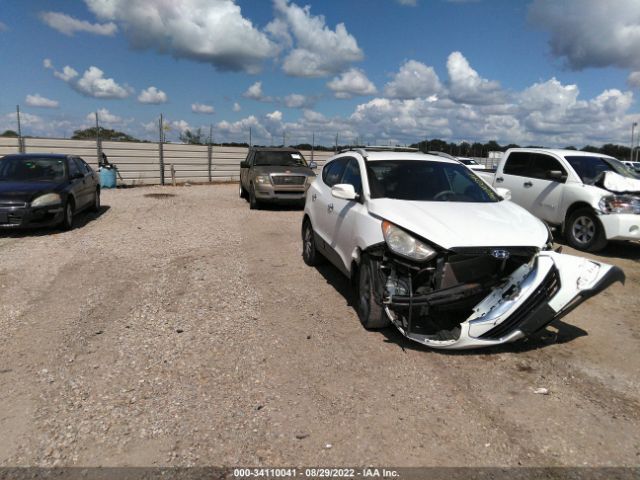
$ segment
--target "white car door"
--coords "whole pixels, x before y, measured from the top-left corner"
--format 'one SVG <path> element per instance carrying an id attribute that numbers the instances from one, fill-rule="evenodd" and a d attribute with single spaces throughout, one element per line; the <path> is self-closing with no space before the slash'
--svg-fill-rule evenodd
<path id="1" fill-rule="evenodd" d="M 333 223 L 335 219 L 333 212 L 335 208 L 336 199 L 331 195 L 331 188 L 341 180 L 347 161 L 341 157 L 330 162 L 324 166 L 321 178 L 314 183 L 312 189 L 309 193 L 311 196 L 312 221 L 313 227 L 316 233 L 327 245 L 331 245 L 332 233 L 334 229 Z"/>

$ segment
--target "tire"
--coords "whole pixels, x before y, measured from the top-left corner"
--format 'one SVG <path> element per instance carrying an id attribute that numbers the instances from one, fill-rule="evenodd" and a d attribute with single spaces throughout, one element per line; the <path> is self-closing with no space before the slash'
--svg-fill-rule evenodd
<path id="1" fill-rule="evenodd" d="M 249 198 L 249 205 L 252 210 L 261 208 L 260 207 L 260 203 L 257 199 L 255 195 L 255 188 L 253 184 L 250 185 Z"/>
<path id="2" fill-rule="evenodd" d="M 245 189 L 243 187 L 241 182 L 239 182 L 239 196 L 241 199 L 245 199 L 247 198 L 247 194 Z"/>
<path id="3" fill-rule="evenodd" d="M 101 200 L 100 196 L 101 194 L 100 189 L 96 189 L 95 195 L 94 196 L 94 200 L 91 209 L 94 212 L 99 212 L 101 208 Z"/>
<path id="4" fill-rule="evenodd" d="M 602 250 L 607 245 L 607 240 L 602 225 L 592 210 L 588 208 L 583 208 L 575 211 L 568 217 L 565 228 L 565 237 L 570 246 L 579 250 L 594 252 Z"/>
<path id="5" fill-rule="evenodd" d="M 322 263 L 322 258 L 316 247 L 314 237 L 315 235 L 311 223 L 308 219 L 304 220 L 302 230 L 302 254 L 304 262 L 309 266 L 316 266 Z"/>
<path id="6" fill-rule="evenodd" d="M 368 255 L 364 254 L 358 271 L 357 292 L 357 312 L 360 320 L 365 329 L 370 330 L 375 330 L 388 327 L 391 323 L 383 307 L 376 302 L 374 288 L 375 272 L 379 267 L 378 263 Z"/>
<path id="7" fill-rule="evenodd" d="M 64 206 L 64 216 L 60 226 L 61 230 L 67 231 L 72 230 L 74 225 L 74 216 L 75 210 L 74 205 L 72 200 L 67 200 Z"/>

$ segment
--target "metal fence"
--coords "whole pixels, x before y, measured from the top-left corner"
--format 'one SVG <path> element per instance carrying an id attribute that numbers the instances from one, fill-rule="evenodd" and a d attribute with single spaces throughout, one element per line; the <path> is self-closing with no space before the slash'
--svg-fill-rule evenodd
<path id="1" fill-rule="evenodd" d="M 107 155 L 110 162 L 116 164 L 125 184 L 132 185 L 145 185 L 161 184 L 163 172 L 165 183 L 171 183 L 171 169 L 174 168 L 176 181 L 181 182 L 214 182 L 239 180 L 239 163 L 246 158 L 248 148 L 218 146 L 196 145 L 150 142 L 131 142 L 101 141 L 101 151 Z M 12 153 L 19 153 L 21 149 L 25 153 L 60 153 L 78 155 L 94 167 L 98 166 L 99 144 L 94 140 L 80 140 L 41 138 L 22 138 L 22 147 L 18 138 L 0 137 L 0 157 Z M 318 151 L 301 151 L 308 161 L 312 159 L 321 167 L 334 152 Z"/>

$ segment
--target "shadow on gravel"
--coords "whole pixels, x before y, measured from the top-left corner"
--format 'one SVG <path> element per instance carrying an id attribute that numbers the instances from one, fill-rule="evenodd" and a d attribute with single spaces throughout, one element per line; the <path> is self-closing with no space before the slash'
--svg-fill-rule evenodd
<path id="1" fill-rule="evenodd" d="M 593 253 L 596 255 L 607 258 L 618 258 L 637 261 L 640 261 L 640 242 L 628 241 L 610 241 L 604 250 Z M 564 247 L 568 247 L 568 243 L 561 237 L 553 239 L 556 245 L 560 245 Z M 583 252 L 571 252 L 570 254 L 579 255 Z M 562 253 L 569 253 L 568 250 Z"/>
<path id="2" fill-rule="evenodd" d="M 525 339 L 512 343 L 486 348 L 470 350 L 443 350 L 431 348 L 407 339 L 394 326 L 380 330 L 377 334 L 384 335 L 386 343 L 393 343 L 399 346 L 402 350 L 427 351 L 448 355 L 479 355 L 496 354 L 512 352 L 523 352 L 535 350 L 555 344 L 567 343 L 577 338 L 588 335 L 586 331 L 573 325 L 566 323 L 561 320 L 555 320 L 547 328 Z M 327 262 L 316 267 L 318 272 L 323 276 L 327 283 L 333 287 L 346 301 L 347 305 L 355 309 L 357 304 L 353 289 L 348 279 L 332 265 Z"/>
<path id="3" fill-rule="evenodd" d="M 14 230 L 12 229 L 0 229 L 0 237 L 13 238 L 18 238 L 44 236 L 53 235 L 63 233 L 58 227 L 49 227 L 47 228 L 26 228 Z M 103 205 L 98 212 L 94 212 L 86 211 L 79 214 L 75 217 L 73 230 L 84 227 L 89 224 L 95 221 L 110 209 L 110 207 Z"/>
<path id="4" fill-rule="evenodd" d="M 262 203 L 258 209 L 258 211 L 262 210 L 269 211 L 284 211 L 282 212 L 298 211 L 302 212 L 304 209 L 304 205 L 289 204 L 269 203 Z"/>

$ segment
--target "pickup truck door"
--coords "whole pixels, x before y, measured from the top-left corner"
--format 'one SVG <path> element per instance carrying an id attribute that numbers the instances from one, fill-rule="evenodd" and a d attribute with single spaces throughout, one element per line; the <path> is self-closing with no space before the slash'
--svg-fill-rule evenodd
<path id="1" fill-rule="evenodd" d="M 240 182 L 243 188 L 244 187 L 247 191 L 249 187 L 248 180 L 248 174 L 253 161 L 254 155 L 255 157 L 255 152 L 250 152 L 245 161 L 248 164 L 249 168 L 240 168 Z"/>
<path id="2" fill-rule="evenodd" d="M 544 221 L 554 224 L 562 223 L 561 213 L 564 185 L 567 178 L 567 171 L 557 159 L 549 155 L 535 152 L 512 152 L 504 161 L 502 171 L 496 175 L 496 186 L 510 189 L 513 201 Z"/>

